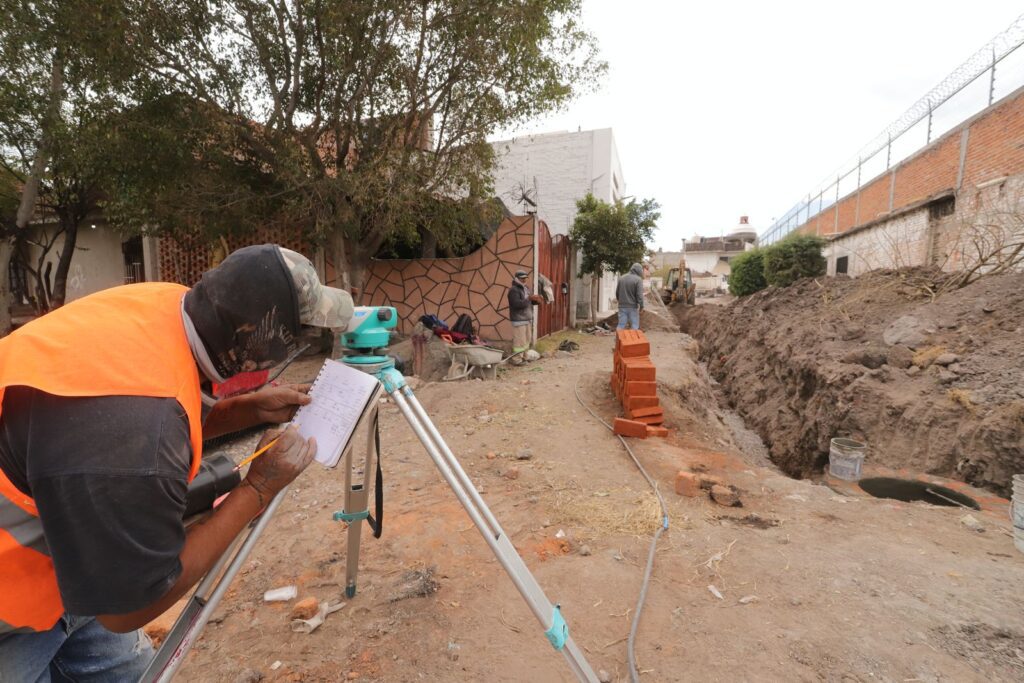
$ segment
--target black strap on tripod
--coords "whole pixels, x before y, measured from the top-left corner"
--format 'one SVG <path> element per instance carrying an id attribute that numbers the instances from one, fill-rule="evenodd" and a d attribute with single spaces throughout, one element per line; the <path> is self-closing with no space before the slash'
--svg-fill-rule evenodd
<path id="1" fill-rule="evenodd" d="M 367 521 L 375 538 L 380 538 L 382 534 L 383 524 L 383 480 L 381 462 L 380 435 L 379 430 L 379 411 L 375 410 L 373 423 L 376 460 L 375 501 L 375 515 L 367 515 Z"/>

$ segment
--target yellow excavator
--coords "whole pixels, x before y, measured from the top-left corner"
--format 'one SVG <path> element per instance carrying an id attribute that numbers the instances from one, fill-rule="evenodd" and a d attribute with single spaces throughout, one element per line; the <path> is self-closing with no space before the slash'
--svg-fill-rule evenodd
<path id="1" fill-rule="evenodd" d="M 693 280 L 691 270 L 686 266 L 685 259 L 680 261 L 679 267 L 671 268 L 666 278 L 665 285 L 661 291 L 661 296 L 664 303 L 669 304 L 676 302 L 680 302 L 686 305 L 695 305 L 695 284 Z"/>

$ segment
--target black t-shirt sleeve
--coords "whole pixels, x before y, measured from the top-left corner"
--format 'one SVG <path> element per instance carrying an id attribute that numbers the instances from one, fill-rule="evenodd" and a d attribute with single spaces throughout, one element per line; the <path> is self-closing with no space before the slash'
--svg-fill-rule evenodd
<path id="1" fill-rule="evenodd" d="M 183 520 L 191 451 L 187 417 L 174 399 L 129 397 L 65 398 L 40 394 L 34 407 L 27 464 L 29 486 L 38 509 L 66 611 L 83 616 L 126 613 L 141 609 L 162 597 L 182 573 L 179 558 L 185 539 Z"/>

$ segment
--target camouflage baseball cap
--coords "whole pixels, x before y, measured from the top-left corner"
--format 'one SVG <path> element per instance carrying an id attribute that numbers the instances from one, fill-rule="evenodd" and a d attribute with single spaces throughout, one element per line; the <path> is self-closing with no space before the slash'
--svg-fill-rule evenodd
<path id="1" fill-rule="evenodd" d="M 314 266 L 305 256 L 283 247 L 278 247 L 286 267 L 292 275 L 299 306 L 299 316 L 302 324 L 312 326 L 338 329 L 346 327 L 353 314 L 354 306 L 351 295 L 347 291 L 322 285 Z"/>

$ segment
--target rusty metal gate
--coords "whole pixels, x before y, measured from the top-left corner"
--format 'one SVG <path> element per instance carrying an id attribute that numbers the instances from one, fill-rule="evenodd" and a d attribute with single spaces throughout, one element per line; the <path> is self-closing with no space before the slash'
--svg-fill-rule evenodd
<path id="1" fill-rule="evenodd" d="M 553 239 L 544 221 L 537 221 L 535 242 L 538 256 L 538 272 L 546 277 L 552 282 L 554 291 L 554 302 L 538 307 L 537 314 L 537 336 L 542 337 L 567 328 L 569 323 L 570 288 L 571 284 L 570 262 L 571 252 L 569 238 L 564 235 L 556 235 Z"/>

